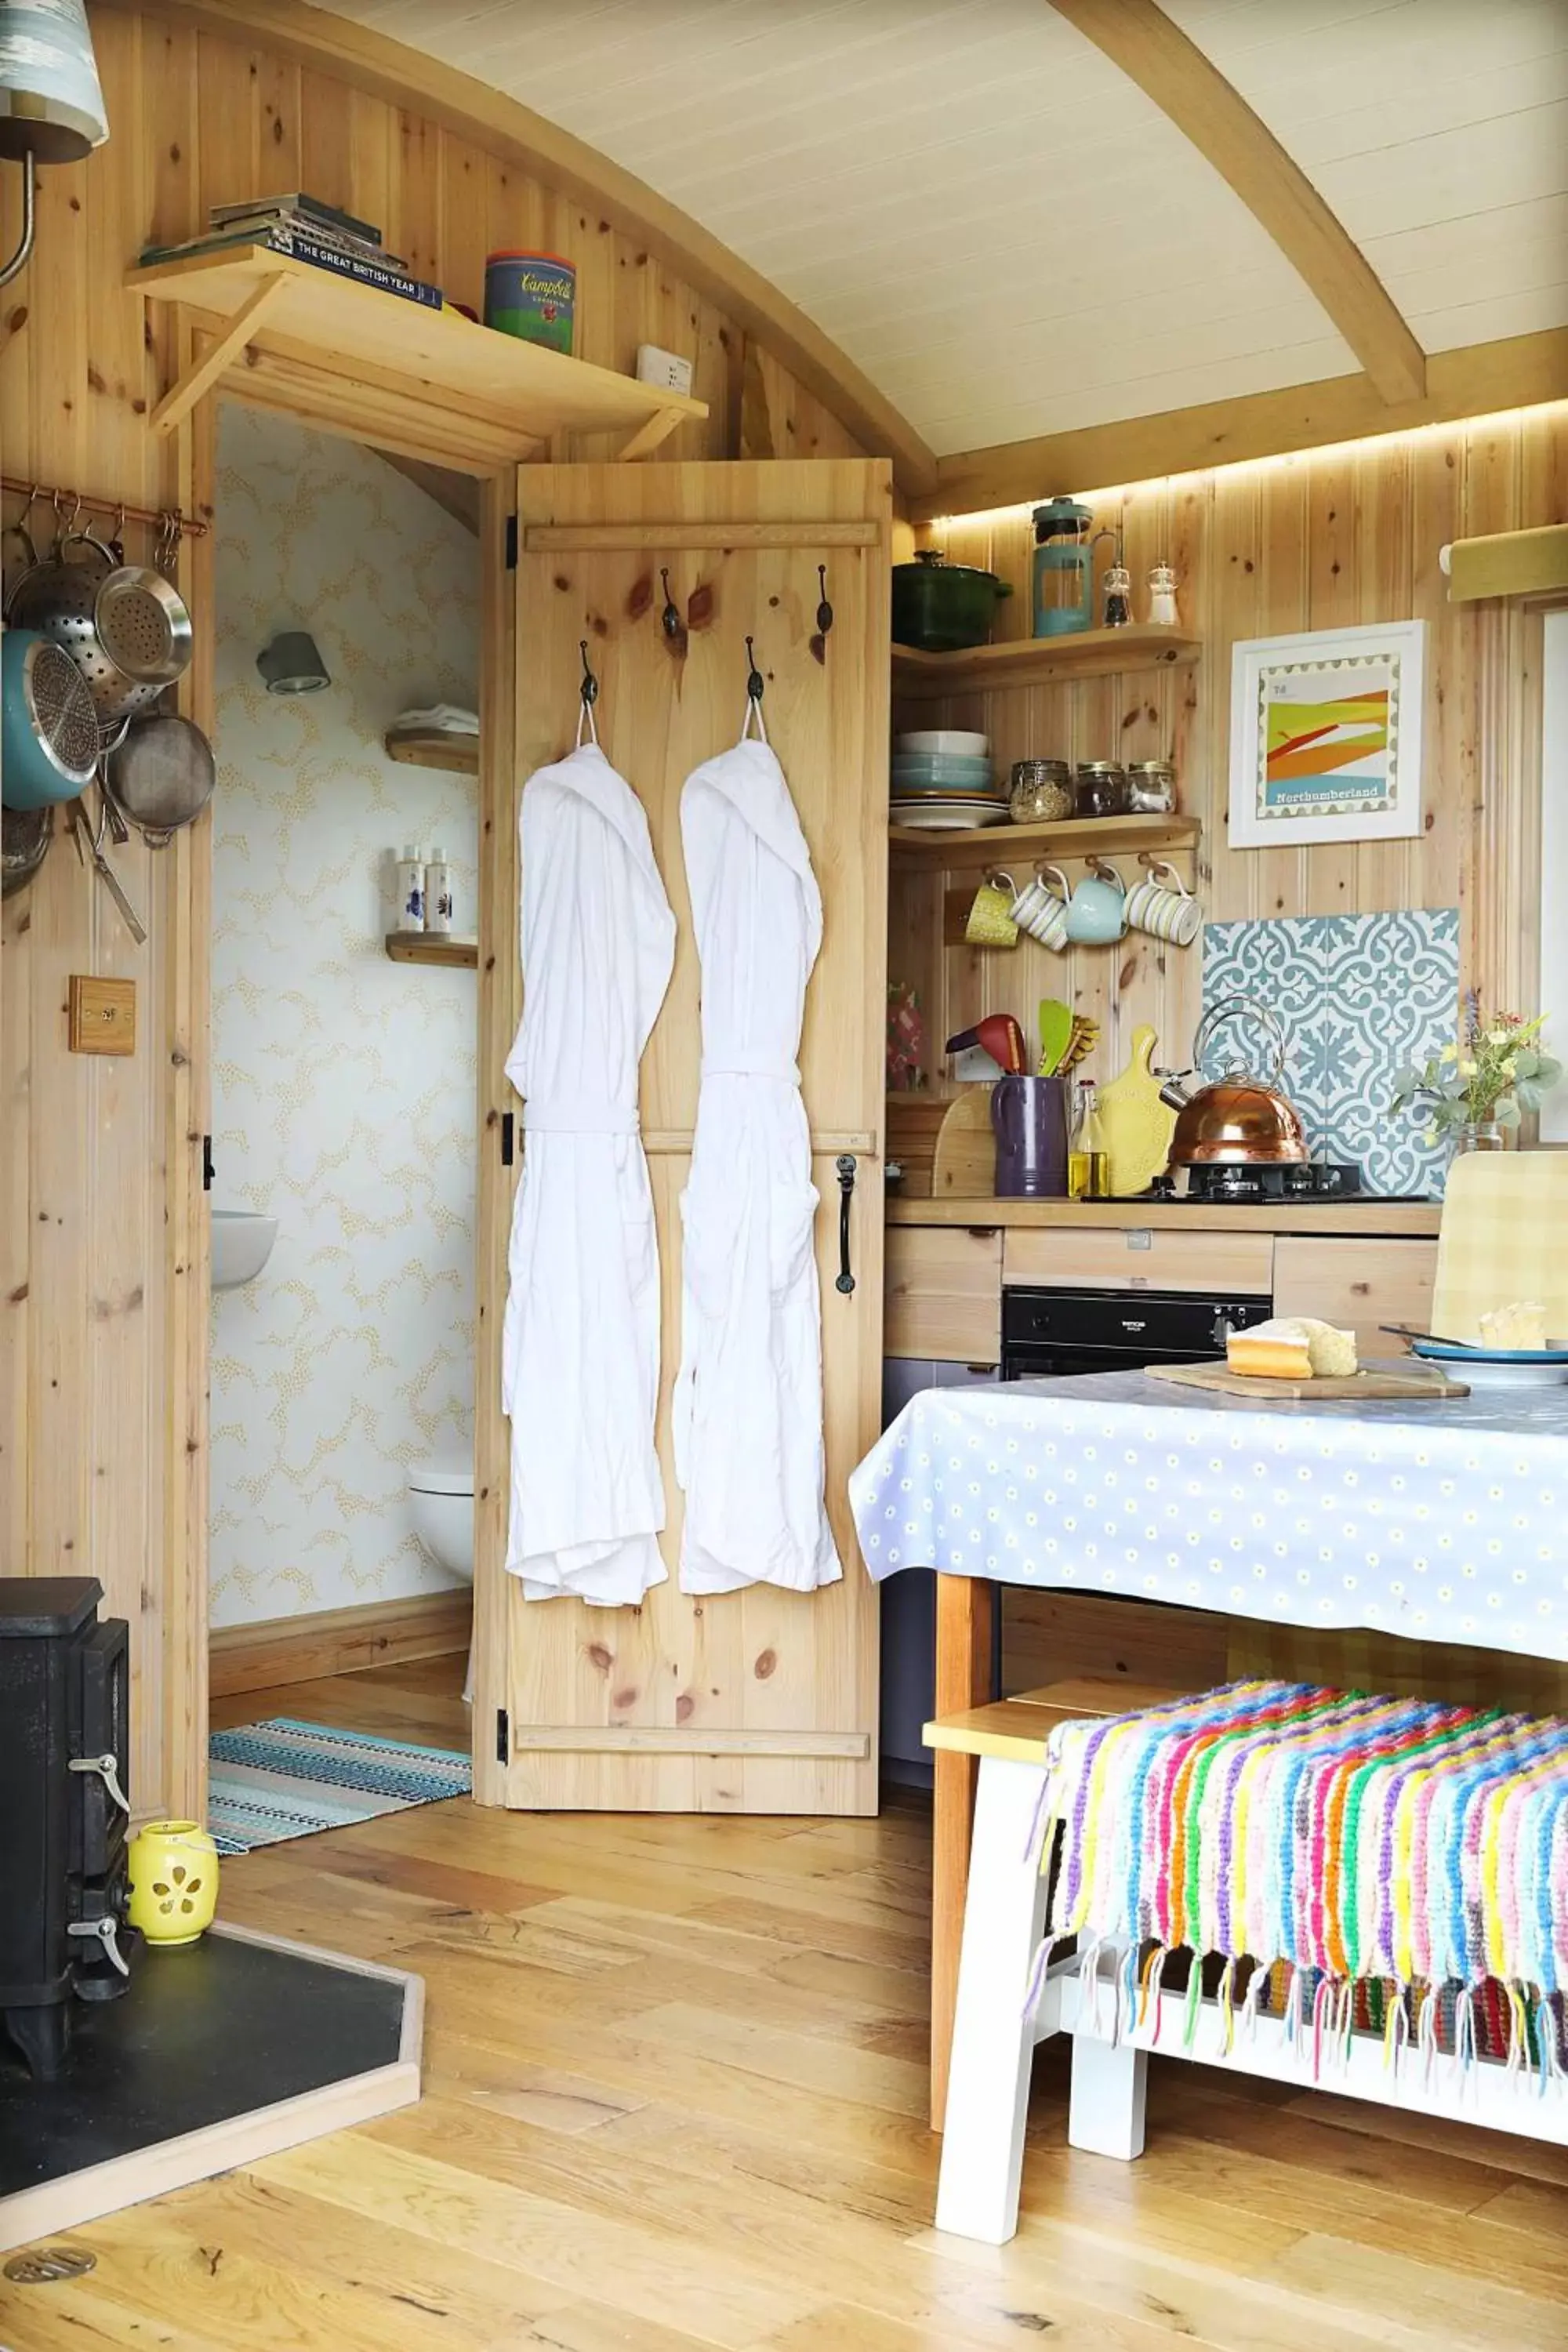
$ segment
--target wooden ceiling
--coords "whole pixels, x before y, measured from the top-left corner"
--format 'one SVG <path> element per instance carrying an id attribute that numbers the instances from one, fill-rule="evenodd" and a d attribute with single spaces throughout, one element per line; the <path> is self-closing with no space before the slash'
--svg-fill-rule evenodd
<path id="1" fill-rule="evenodd" d="M 331 12 L 442 59 L 584 140 L 696 219 L 822 328 L 939 456 L 1369 373 L 1375 399 L 1417 401 L 1425 356 L 1568 326 L 1568 0 L 1166 0 L 1163 16 L 1144 0 L 331 0 Z M 1230 88 L 1206 90 L 1180 70 L 1181 35 Z M 1178 45 L 1151 50 L 1151 20 Z"/>

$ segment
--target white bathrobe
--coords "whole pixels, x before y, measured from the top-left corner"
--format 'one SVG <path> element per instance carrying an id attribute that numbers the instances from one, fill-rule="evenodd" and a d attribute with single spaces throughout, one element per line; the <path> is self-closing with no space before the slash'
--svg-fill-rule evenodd
<path id="1" fill-rule="evenodd" d="M 809 1131 L 796 1064 L 806 983 L 822 941 L 822 903 L 786 780 L 766 742 L 744 739 L 688 778 L 681 798 L 682 839 L 701 971 L 702 1071 L 690 1173 L 683 1199 L 682 1358 L 674 1404 L 676 1469 L 687 1499 L 679 1580 L 688 1593 L 721 1593 L 757 1581 L 808 1591 L 842 1575 L 825 1507 L 820 1301 L 812 1232 L 817 1196 L 812 1182 Z"/>
<path id="2" fill-rule="evenodd" d="M 534 773 L 521 796 L 524 1013 L 506 1073 L 524 1100 L 525 1151 L 510 1244 L 510 1286 L 503 1333 L 503 1408 L 511 1419 L 511 1468 L 507 1564 L 532 1600 L 567 1593 L 603 1606 L 634 1603 L 666 1576 L 657 1539 L 666 1516 L 653 1435 L 659 1369 L 659 1276 L 651 1192 L 637 1123 L 638 1065 L 672 971 L 675 929 L 640 803 L 594 743 Z"/>

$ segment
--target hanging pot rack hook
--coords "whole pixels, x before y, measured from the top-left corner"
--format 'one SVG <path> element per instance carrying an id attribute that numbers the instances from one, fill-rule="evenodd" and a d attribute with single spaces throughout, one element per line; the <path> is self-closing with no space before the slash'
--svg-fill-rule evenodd
<path id="1" fill-rule="evenodd" d="M 34 154 L 29 151 L 20 159 L 23 166 L 23 216 L 18 244 L 11 255 L 0 268 L 0 288 L 9 283 L 28 262 L 34 246 L 36 227 L 36 166 Z"/>
<path id="2" fill-rule="evenodd" d="M 763 698 L 765 687 L 763 677 L 757 667 L 755 660 L 752 636 L 747 635 L 744 641 L 747 654 L 748 672 L 746 686 L 747 694 L 752 703 L 760 706 Z"/>
<path id="3" fill-rule="evenodd" d="M 585 707 L 591 708 L 597 700 L 599 692 L 599 683 L 590 665 L 588 643 L 585 639 L 580 641 L 580 651 L 583 671 L 583 677 L 580 690 L 581 700 Z"/>
<path id="4" fill-rule="evenodd" d="M 832 604 L 827 596 L 825 564 L 819 564 L 817 568 L 819 580 L 819 602 L 816 615 L 817 630 L 824 637 L 831 631 L 834 622 L 834 613 Z"/>

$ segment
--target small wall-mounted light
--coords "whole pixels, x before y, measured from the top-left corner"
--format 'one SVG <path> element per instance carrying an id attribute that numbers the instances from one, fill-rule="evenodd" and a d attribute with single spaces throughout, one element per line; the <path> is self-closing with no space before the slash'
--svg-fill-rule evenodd
<path id="1" fill-rule="evenodd" d="M 292 695 L 321 691 L 332 682 L 312 637 L 305 631 L 288 631 L 277 635 L 258 657 L 257 667 L 269 694 Z"/>
<path id="2" fill-rule="evenodd" d="M 20 161 L 24 169 L 21 231 L 17 247 L 0 267 L 0 287 L 16 276 L 31 256 L 36 223 L 35 165 L 78 162 L 108 137 L 108 124 L 83 0 L 0 0 L 0 158 Z"/>

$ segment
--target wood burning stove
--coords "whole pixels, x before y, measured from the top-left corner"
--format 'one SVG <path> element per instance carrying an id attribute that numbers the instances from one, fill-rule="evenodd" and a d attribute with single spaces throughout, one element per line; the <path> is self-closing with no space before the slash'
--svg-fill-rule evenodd
<path id="1" fill-rule="evenodd" d="M 111 2000 L 125 1987 L 133 1933 L 127 1929 L 128 1629 L 124 1620 L 98 1620 L 102 1588 L 90 1578 L 0 1579 L 0 2021 L 36 2079 L 53 2079 L 66 2061 L 73 2000 Z"/>

